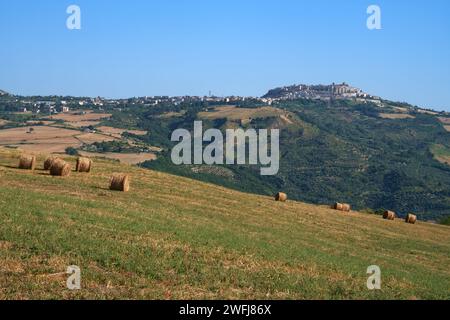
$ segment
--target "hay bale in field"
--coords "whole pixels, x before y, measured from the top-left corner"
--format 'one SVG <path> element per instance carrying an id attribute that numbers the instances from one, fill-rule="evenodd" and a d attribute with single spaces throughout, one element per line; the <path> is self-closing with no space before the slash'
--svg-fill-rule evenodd
<path id="1" fill-rule="evenodd" d="M 89 173 L 91 170 L 92 164 L 92 160 L 88 158 L 83 157 L 79 157 L 77 160 L 76 167 L 76 171 L 78 172 L 82 172 Z"/>
<path id="2" fill-rule="evenodd" d="M 351 210 L 351 206 L 350 204 L 336 203 L 333 205 L 333 208 L 336 210 L 347 212 L 350 212 Z"/>
<path id="3" fill-rule="evenodd" d="M 406 223 L 415 224 L 417 221 L 417 216 L 413 214 L 408 214 L 406 217 L 405 221 Z"/>
<path id="4" fill-rule="evenodd" d="M 287 201 L 288 197 L 287 198 L 287 194 L 280 192 L 275 195 L 275 200 L 278 201 L 283 202 Z"/>
<path id="5" fill-rule="evenodd" d="M 50 169 L 50 174 L 53 176 L 60 176 L 62 177 L 69 176 L 71 171 L 71 165 L 60 159 L 55 161 L 54 161 Z"/>
<path id="6" fill-rule="evenodd" d="M 110 186 L 110 190 L 120 191 L 124 192 L 128 192 L 130 189 L 130 179 L 129 175 L 123 174 L 114 174 L 111 178 Z"/>
<path id="7" fill-rule="evenodd" d="M 383 219 L 388 220 L 395 220 L 396 216 L 395 212 L 387 210 L 388 211 L 385 211 L 383 215 Z"/>
<path id="8" fill-rule="evenodd" d="M 34 170 L 36 165 L 36 157 L 31 155 L 23 155 L 20 157 L 19 164 L 19 169 L 32 170 Z"/>
<path id="9" fill-rule="evenodd" d="M 50 170 L 54 162 L 61 160 L 60 158 L 56 157 L 49 157 L 45 160 L 44 165 L 44 170 Z"/>

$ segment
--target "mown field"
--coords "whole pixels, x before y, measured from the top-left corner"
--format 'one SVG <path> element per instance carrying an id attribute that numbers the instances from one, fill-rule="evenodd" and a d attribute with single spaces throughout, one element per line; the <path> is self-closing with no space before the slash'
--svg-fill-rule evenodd
<path id="1" fill-rule="evenodd" d="M 400 220 L 389 222 L 378 216 L 359 213 L 342 213 L 323 207 L 294 202 L 276 203 L 269 197 L 251 195 L 200 182 L 98 159 L 91 174 L 72 173 L 68 178 L 53 178 L 41 169 L 44 157 L 40 157 L 38 169 L 34 172 L 16 170 L 18 152 L 0 148 L 0 299 L 193 299 L 216 299 L 450 299 L 450 227 L 421 223 L 409 225 Z M 129 193 L 108 191 L 109 176 L 114 172 L 131 173 L 133 187 Z M 68 265 L 80 266 L 82 274 L 82 289 L 77 292 L 65 289 L 66 271 Z M 382 271 L 382 291 L 368 291 L 366 270 L 369 265 L 379 265 Z M 66 158 L 73 164 L 76 158 Z"/>

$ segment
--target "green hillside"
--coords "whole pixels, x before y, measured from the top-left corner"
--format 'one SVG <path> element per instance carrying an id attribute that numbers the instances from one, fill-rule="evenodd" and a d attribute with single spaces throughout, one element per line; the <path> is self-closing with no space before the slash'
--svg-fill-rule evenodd
<path id="1" fill-rule="evenodd" d="M 293 199 L 318 204 L 327 204 L 334 201 L 348 201 L 361 210 L 366 209 L 377 210 L 388 209 L 396 211 L 403 216 L 410 212 L 417 213 L 423 219 L 438 221 L 450 214 L 450 161 L 448 157 L 450 146 L 450 135 L 436 113 L 426 113 L 406 104 L 385 103 L 381 106 L 369 103 L 361 104 L 351 101 L 336 101 L 332 103 L 304 100 L 279 102 L 272 113 L 262 116 L 256 111 L 250 122 L 235 121 L 240 113 L 243 120 L 247 119 L 249 106 L 238 107 L 233 114 L 216 111 L 212 106 L 204 113 L 204 106 L 177 106 L 173 111 L 189 110 L 181 116 L 163 119 L 158 117 L 167 107 L 141 110 L 137 107 L 115 113 L 111 122 L 116 125 L 124 124 L 137 126 L 150 131 L 149 135 L 139 138 L 154 145 L 164 147 L 167 152 L 160 155 L 158 161 L 146 163 L 145 167 L 215 183 L 243 191 L 268 195 L 280 189 L 286 190 Z M 279 174 L 273 177 L 261 177 L 258 167 L 229 166 L 213 170 L 209 168 L 178 167 L 172 164 L 169 151 L 173 145 L 169 144 L 171 132 L 177 128 L 191 128 L 195 119 L 203 120 L 206 128 L 225 128 L 240 126 L 244 128 L 281 128 L 281 156 Z M 126 123 L 131 114 L 136 116 L 132 122 Z M 436 145 L 441 146 L 436 154 Z M 445 149 L 447 157 L 442 156 Z"/>
<path id="2" fill-rule="evenodd" d="M 112 114 L 111 118 L 81 128 L 81 130 L 95 131 L 105 125 L 125 130 L 138 129 L 148 134 L 136 135 L 129 132 L 122 133 L 121 141 L 98 142 L 84 145 L 77 151 L 105 153 L 152 152 L 161 148 L 163 152 L 157 152 L 157 161 L 149 161 L 141 165 L 147 168 L 212 183 L 245 192 L 270 195 L 281 189 L 286 190 L 292 199 L 322 205 L 337 201 L 348 202 L 359 210 L 377 212 L 386 209 L 394 210 L 401 216 L 414 211 L 422 220 L 441 221 L 450 216 L 450 114 L 421 109 L 407 104 L 381 100 L 377 102 L 359 102 L 355 100 L 338 100 L 329 102 L 314 100 L 275 101 L 270 107 L 258 100 L 249 100 L 232 103 L 199 101 L 172 102 L 168 100 L 154 105 L 145 104 L 141 99 L 131 99 L 112 102 L 105 101 L 105 105 L 100 106 L 87 102 L 82 98 L 64 97 L 28 97 L 23 100 L 49 100 L 57 104 L 64 98 L 73 112 L 96 112 Z M 173 131 L 180 128 L 192 130 L 195 120 L 202 120 L 204 129 L 217 128 L 224 130 L 228 128 L 279 128 L 281 133 L 280 141 L 281 147 L 280 172 L 275 176 L 261 176 L 258 166 L 175 166 L 171 161 L 170 152 L 174 145 L 170 140 Z M 0 129 L 20 127 L 31 121 L 43 126 L 52 119 L 48 113 L 16 113 L 26 106 L 19 100 L 0 96 Z M 66 128 L 67 123 L 57 121 L 49 126 Z M 77 150 L 70 148 L 70 154 L 74 154 Z M 81 107 L 78 102 L 87 103 Z"/>
<path id="3" fill-rule="evenodd" d="M 19 153 L 0 148 L 0 299 L 116 298 L 159 299 L 215 298 L 264 299 L 450 299 L 450 229 L 446 226 L 422 223 L 410 225 L 400 220 L 389 222 L 378 216 L 355 212 L 341 213 L 324 206 L 316 206 L 292 201 L 277 203 L 270 197 L 247 194 L 188 179 L 102 160 L 95 160 L 92 174 L 73 173 L 68 178 L 52 178 L 41 168 L 44 157 L 40 157 L 37 170 L 33 172 L 16 169 Z M 108 191 L 109 178 L 113 172 L 128 172 L 132 179 L 131 191 L 127 193 Z M 82 273 L 82 290 L 76 292 L 65 289 L 66 269 L 70 265 L 80 266 Z M 366 288 L 366 270 L 369 265 L 379 265 L 382 271 L 382 290 L 373 292 Z M 66 158 L 74 165 L 75 158 Z"/>

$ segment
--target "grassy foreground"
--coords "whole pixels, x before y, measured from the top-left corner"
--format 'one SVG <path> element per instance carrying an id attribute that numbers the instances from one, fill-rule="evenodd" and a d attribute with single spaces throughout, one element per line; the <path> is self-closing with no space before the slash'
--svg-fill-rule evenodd
<path id="1" fill-rule="evenodd" d="M 276 203 L 269 197 L 250 195 L 199 182 L 97 159 L 92 174 L 72 173 L 70 177 L 54 178 L 41 170 L 44 157 L 40 157 L 38 169 L 34 172 L 15 169 L 19 153 L 0 148 L 0 299 L 214 299 L 450 299 L 450 227 L 423 223 L 409 225 L 399 220 L 390 223 L 377 216 L 358 213 L 340 213 L 327 208 L 294 202 Z M 133 187 L 129 193 L 108 191 L 109 176 L 114 172 L 131 173 Z M 70 291 L 65 287 L 66 277 L 64 273 L 69 265 L 78 265 L 82 272 L 82 290 Z M 374 292 L 366 288 L 366 268 L 371 265 L 379 265 L 382 271 L 382 290 Z M 75 158 L 66 158 L 74 164 Z"/>

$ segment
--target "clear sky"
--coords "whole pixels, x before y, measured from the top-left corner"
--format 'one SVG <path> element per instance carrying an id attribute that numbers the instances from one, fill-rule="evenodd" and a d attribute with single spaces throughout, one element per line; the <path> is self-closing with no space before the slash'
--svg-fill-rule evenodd
<path id="1" fill-rule="evenodd" d="M 316 84 L 346 81 L 370 93 L 394 100 L 405 101 L 422 106 L 450 110 L 450 0 L 317 0 L 313 1 L 289 0 L 77 0 L 70 1 L 60 0 L 0 0 L 0 88 L 15 94 L 24 94 L 124 97 L 155 95 L 206 95 L 210 90 L 217 95 L 262 95 L 270 88 L 298 83 Z M 372 4 L 380 5 L 382 15 L 382 30 L 367 30 L 367 7 Z M 75 4 L 81 7 L 81 30 L 66 29 L 67 6 Z"/>

